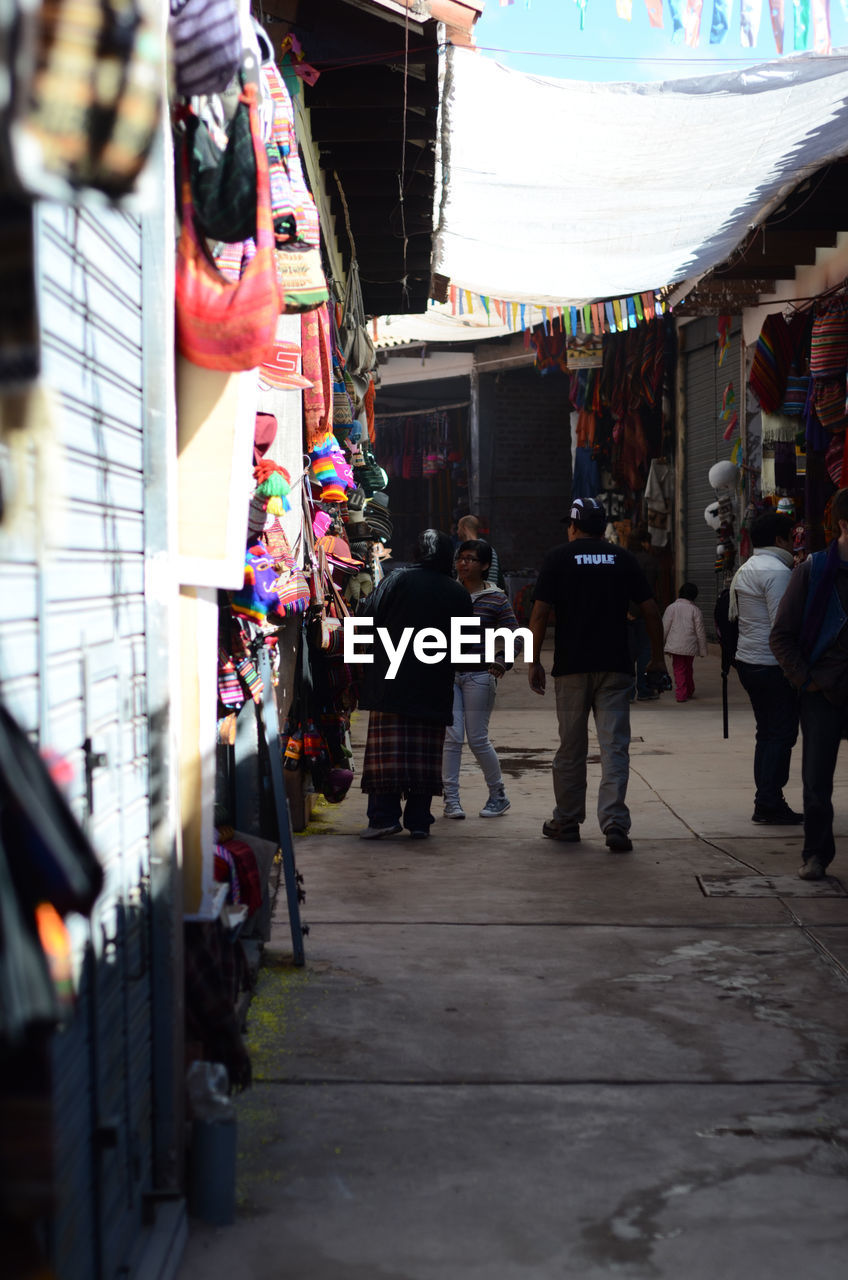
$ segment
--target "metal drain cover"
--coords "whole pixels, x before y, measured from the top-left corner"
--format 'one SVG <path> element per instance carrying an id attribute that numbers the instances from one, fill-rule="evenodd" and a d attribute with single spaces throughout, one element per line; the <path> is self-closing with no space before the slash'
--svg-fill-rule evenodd
<path id="1" fill-rule="evenodd" d="M 731 873 L 726 875 L 710 876 L 697 875 L 696 878 L 705 896 L 750 897 L 844 897 L 848 896 L 842 882 L 832 876 L 819 881 L 804 881 L 793 875 L 776 875 L 768 876 Z"/>

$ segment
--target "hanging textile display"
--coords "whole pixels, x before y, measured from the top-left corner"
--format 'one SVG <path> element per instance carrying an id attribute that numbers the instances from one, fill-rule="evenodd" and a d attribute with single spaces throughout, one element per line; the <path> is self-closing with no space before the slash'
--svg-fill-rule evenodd
<path id="1" fill-rule="evenodd" d="M 726 38 L 729 31 L 732 6 L 732 0 L 714 0 L 712 20 L 710 32 L 710 44 L 721 44 Z"/>
<path id="2" fill-rule="evenodd" d="M 794 52 L 805 51 L 809 47 L 810 33 L 810 0 L 793 0 L 794 16 Z"/>

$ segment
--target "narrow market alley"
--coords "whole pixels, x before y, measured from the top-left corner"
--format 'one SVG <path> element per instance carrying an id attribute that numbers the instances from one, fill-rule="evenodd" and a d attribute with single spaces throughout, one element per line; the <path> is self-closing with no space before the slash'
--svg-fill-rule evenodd
<path id="1" fill-rule="evenodd" d="M 836 782 L 836 876 L 818 884 L 798 880 L 799 832 L 751 826 L 753 717 L 734 674 L 730 678 L 730 737 L 723 741 L 718 661 L 714 654 L 695 666 L 696 700 L 678 706 L 671 695 L 633 707 L 630 799 L 635 850 L 627 856 L 607 853 L 593 814 L 599 769 L 591 742 L 589 814 L 579 846 L 555 844 L 540 834 L 552 803 L 549 765 L 556 735 L 552 690 L 542 700 L 529 692 L 523 663 L 504 678 L 492 723 L 513 807 L 501 820 L 477 819 L 486 788 L 471 758 L 462 762 L 466 822 L 437 821 L 430 842 L 359 842 L 365 804 L 355 791 L 341 807 L 325 806 L 296 846 L 310 928 L 305 969 L 292 969 L 283 893 L 248 1019 L 254 1086 L 239 1098 L 238 1216 L 226 1229 L 193 1224 L 179 1280 L 512 1280 L 566 1276 L 587 1280 L 614 1275 L 695 1280 L 830 1280 L 843 1272 L 846 1253 L 848 925 L 848 784 Z M 800 743 L 786 796 L 800 803 Z M 353 733 L 361 751 L 366 719 L 360 714 Z"/>

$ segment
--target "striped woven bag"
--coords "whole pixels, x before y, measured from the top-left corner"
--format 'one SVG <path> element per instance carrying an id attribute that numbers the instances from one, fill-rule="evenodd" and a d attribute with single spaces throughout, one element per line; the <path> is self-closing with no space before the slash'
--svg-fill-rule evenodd
<path id="1" fill-rule="evenodd" d="M 238 281 L 227 280 L 214 264 L 195 227 L 187 158 L 183 159 L 182 192 L 183 221 L 176 262 L 176 329 L 179 352 L 199 367 L 235 372 L 260 366 L 272 350 L 282 304 L 276 273 L 267 155 L 260 134 L 255 85 L 247 84 L 240 99 L 248 103 L 257 174 L 257 209 L 256 252 Z"/>

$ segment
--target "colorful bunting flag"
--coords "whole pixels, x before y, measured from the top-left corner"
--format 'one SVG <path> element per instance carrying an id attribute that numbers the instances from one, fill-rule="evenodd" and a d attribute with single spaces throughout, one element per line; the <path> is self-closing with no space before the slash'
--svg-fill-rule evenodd
<path id="1" fill-rule="evenodd" d="M 809 47 L 810 29 L 810 0 L 793 0 L 794 8 L 794 48 L 795 52 L 805 50 Z"/>
<path id="2" fill-rule="evenodd" d="M 703 0 L 686 0 L 686 7 L 683 19 L 685 32 L 684 40 L 687 47 L 697 48 L 699 44 L 701 19 L 703 6 Z"/>
<path id="3" fill-rule="evenodd" d="M 813 44 L 816 54 L 830 55 L 832 49 L 829 4 L 829 0 L 812 0 L 813 36 Z"/>
<path id="4" fill-rule="evenodd" d="M 657 29 L 663 29 L 663 23 L 662 0 L 645 0 L 646 5 L 648 12 L 650 26 Z"/>
<path id="5" fill-rule="evenodd" d="M 729 30 L 732 4 L 732 0 L 713 0 L 713 13 L 710 34 L 710 44 L 721 44 L 727 36 Z"/>
<path id="6" fill-rule="evenodd" d="M 751 48 L 756 46 L 758 38 L 761 15 L 762 0 L 740 0 L 741 5 L 740 12 L 740 42 L 742 47 Z"/>
<path id="7" fill-rule="evenodd" d="M 769 5 L 771 24 L 777 52 L 780 56 L 783 52 L 784 28 L 784 0 L 771 0 Z"/>

